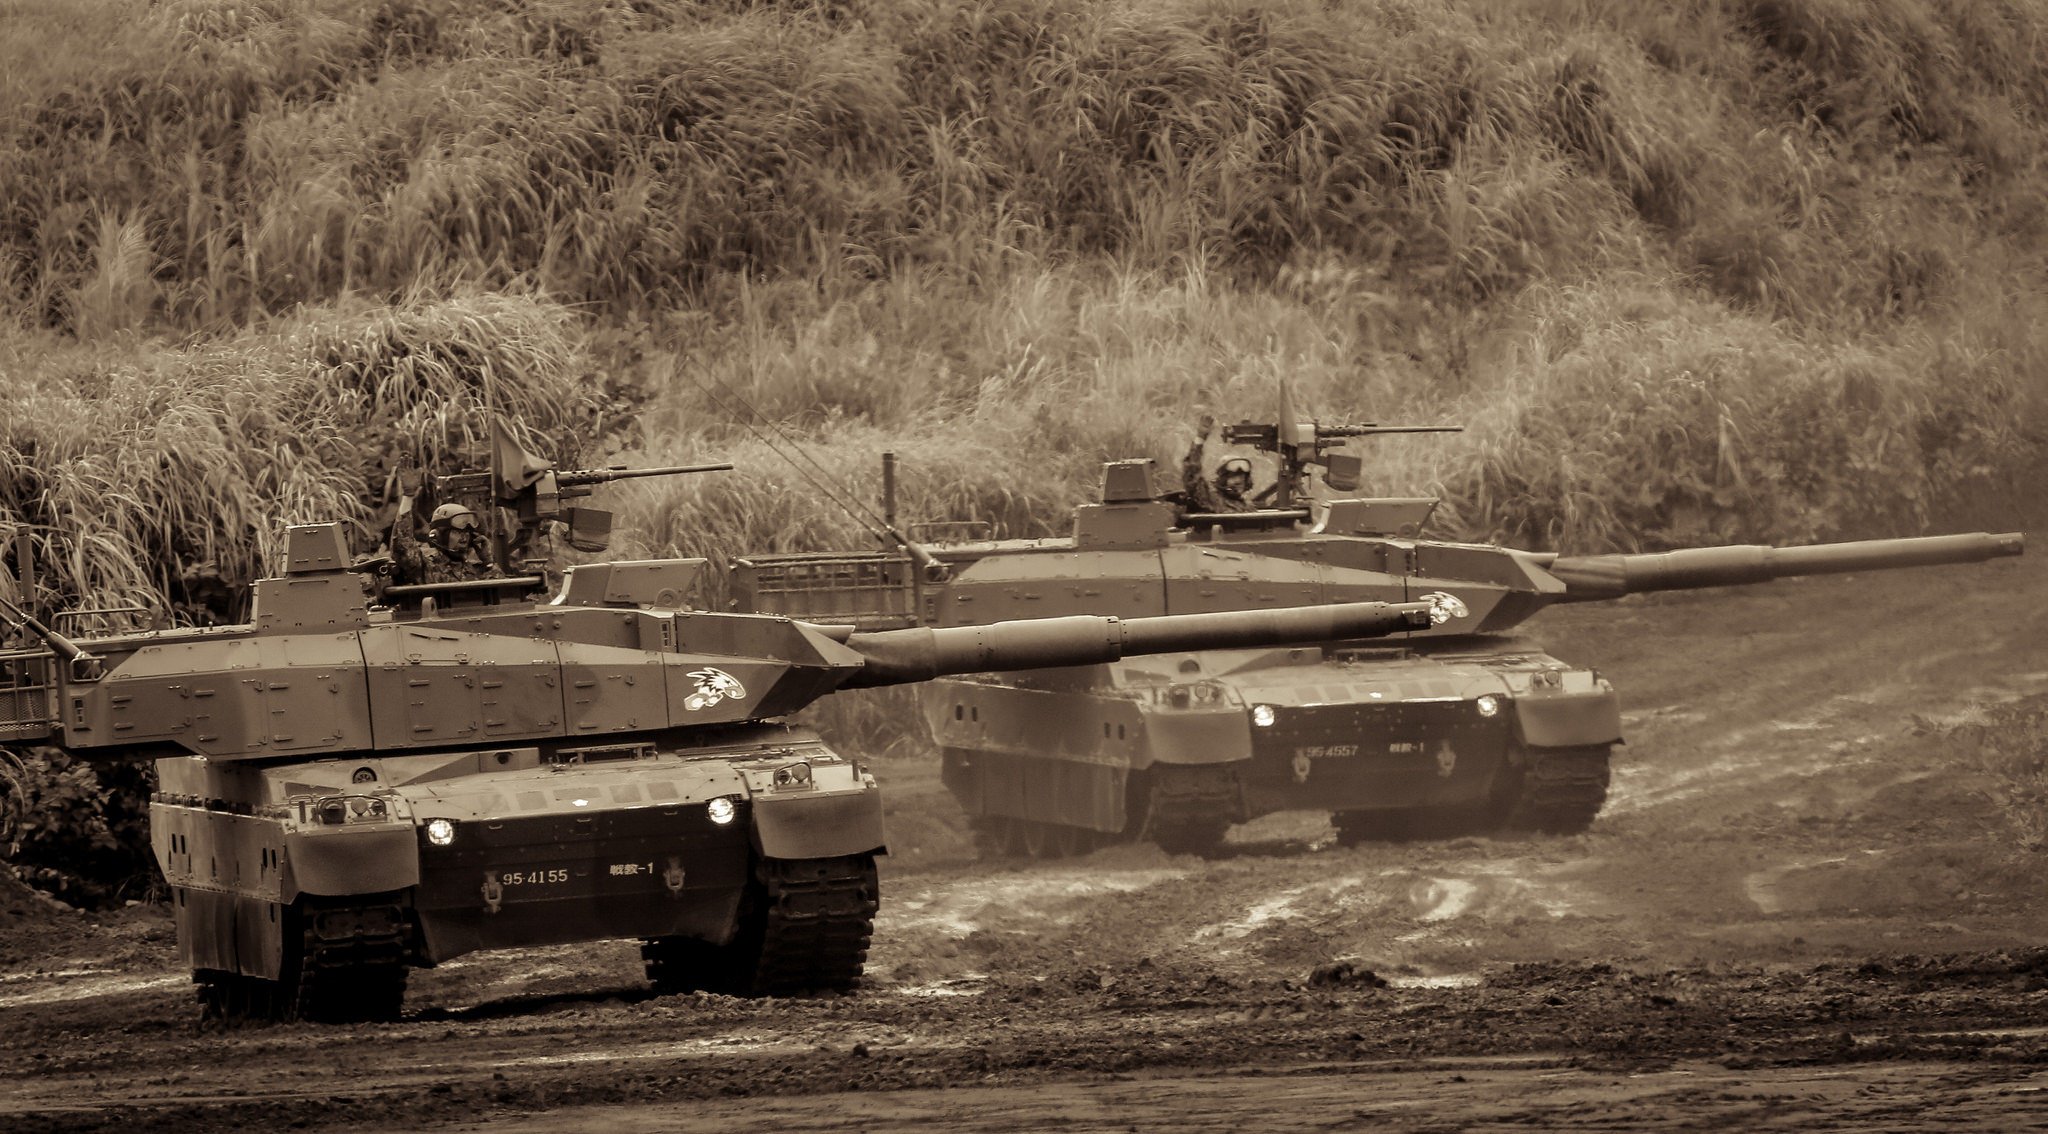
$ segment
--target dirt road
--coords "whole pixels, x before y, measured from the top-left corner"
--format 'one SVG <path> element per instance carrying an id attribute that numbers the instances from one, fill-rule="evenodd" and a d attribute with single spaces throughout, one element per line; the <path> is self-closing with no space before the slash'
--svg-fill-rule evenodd
<path id="1" fill-rule="evenodd" d="M 1211 862 L 1127 846 L 1056 864 L 980 863 L 928 756 L 885 761 L 892 843 L 867 990 L 853 998 L 796 1002 L 648 996 L 631 943 L 475 956 L 417 976 L 402 1024 L 199 1030 L 162 911 L 39 919 L 0 940 L 0 1126 L 11 1131 L 263 1127 L 573 1129 L 1327 1130 L 1683 1129 L 2048 1130 L 2048 855 L 2019 849 L 2024 829 L 1975 740 L 2048 717 L 2048 578 L 2039 535 L 2030 558 L 1981 566 L 1807 581 L 1550 611 L 1530 628 L 1555 654 L 1597 665 L 1622 689 L 1629 733 L 1608 809 L 1587 836 L 1337 848 L 1323 816 L 1277 816 L 1232 833 L 1231 854 Z"/>

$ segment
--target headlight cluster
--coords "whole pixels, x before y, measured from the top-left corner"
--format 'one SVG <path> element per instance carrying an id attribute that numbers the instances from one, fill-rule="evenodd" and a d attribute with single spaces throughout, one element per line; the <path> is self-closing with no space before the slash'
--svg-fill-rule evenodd
<path id="1" fill-rule="evenodd" d="M 1250 712 L 1251 722 L 1258 727 L 1271 727 L 1277 721 L 1277 712 L 1273 706 L 1266 704 L 1258 704 L 1253 706 Z"/>
<path id="2" fill-rule="evenodd" d="M 312 803 L 309 819 L 325 825 L 335 825 L 365 822 L 383 822 L 390 817 L 391 811 L 385 799 L 375 796 L 349 795 L 324 797 Z"/>
<path id="3" fill-rule="evenodd" d="M 1490 718 L 1498 715 L 1502 707 L 1502 698 L 1498 695 L 1489 693 L 1480 695 L 1475 701 L 1475 708 L 1481 717 Z"/>
<path id="4" fill-rule="evenodd" d="M 737 810 L 732 798 L 721 796 L 710 800 L 706 806 L 706 814 L 714 824 L 722 826 L 730 824 L 735 818 Z"/>
<path id="5" fill-rule="evenodd" d="M 806 761 L 797 761 L 775 769 L 772 775 L 772 784 L 776 789 L 807 788 L 813 785 L 813 773 L 811 764 Z"/>
<path id="6" fill-rule="evenodd" d="M 456 829 L 454 822 L 445 818 L 433 818 L 426 823 L 424 829 L 428 842 L 435 846 L 449 846 L 455 841 Z"/>

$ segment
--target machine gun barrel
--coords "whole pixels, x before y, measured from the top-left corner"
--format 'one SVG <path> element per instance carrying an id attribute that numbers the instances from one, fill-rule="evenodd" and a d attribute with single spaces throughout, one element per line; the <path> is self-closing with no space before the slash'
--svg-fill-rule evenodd
<path id="1" fill-rule="evenodd" d="M 728 461 L 702 464 L 645 468 L 613 468 L 582 470 L 563 470 L 556 473 L 557 484 L 565 488 L 607 483 L 617 480 L 731 470 L 736 467 Z"/>
<path id="2" fill-rule="evenodd" d="M 843 688 L 913 683 L 956 674 L 1095 664 L 1134 655 L 1370 638 L 1429 627 L 1431 607 L 1425 603 L 1394 604 L 1369 602 L 1295 608 L 1133 618 L 1078 616 L 999 622 L 987 625 L 851 633 L 844 643 L 865 656 L 866 665 Z"/>
<path id="3" fill-rule="evenodd" d="M 586 496 L 591 486 L 627 479 L 732 470 L 735 466 L 728 462 L 648 468 L 616 468 L 559 470 L 554 473 L 554 490 L 568 496 Z M 488 471 L 472 471 L 435 476 L 437 498 L 441 500 L 473 501 L 480 504 L 498 493 L 495 474 Z M 530 499 L 531 491 L 520 494 Z"/>
<path id="4" fill-rule="evenodd" d="M 1440 433 L 1463 432 L 1463 426 L 1434 426 L 1384 425 L 1372 423 L 1350 425 L 1318 426 L 1317 433 L 1324 437 L 1355 437 L 1388 434 Z"/>
<path id="5" fill-rule="evenodd" d="M 2023 554 L 2024 536 L 2020 533 L 1979 533 L 1778 548 L 1753 545 L 1690 549 L 1659 553 L 1555 557 L 1542 564 L 1568 588 L 1563 601 L 1596 600 L 1643 592 L 1751 584 L 1787 577 L 1973 562 Z"/>

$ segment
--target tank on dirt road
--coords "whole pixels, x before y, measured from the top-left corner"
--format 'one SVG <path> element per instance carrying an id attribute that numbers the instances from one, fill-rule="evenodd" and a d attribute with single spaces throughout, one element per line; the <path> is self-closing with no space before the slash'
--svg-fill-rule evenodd
<path id="1" fill-rule="evenodd" d="M 976 671 L 1101 664 L 1140 653 L 1372 637 L 1426 623 L 1428 607 L 1379 603 L 1137 620 L 1081 616 L 880 632 L 692 608 L 707 567 L 702 559 L 613 562 L 572 567 L 551 594 L 537 575 L 389 587 L 371 563 L 352 562 L 338 523 L 290 528 L 281 571 L 254 583 L 250 623 L 69 638 L 12 604 L 0 602 L 22 643 L 0 653 L 0 743 L 53 745 L 88 759 L 154 759 L 159 783 L 150 811 L 152 843 L 174 904 L 179 943 L 208 1013 L 232 1017 L 387 1019 L 399 1014 L 408 970 L 485 949 L 638 937 L 655 987 L 762 995 L 851 989 L 859 984 L 879 898 L 875 857 L 885 852 L 880 792 L 873 774 L 785 716 L 841 688 L 919 682 Z"/>
<path id="2" fill-rule="evenodd" d="M 1969 563 L 2022 553 L 2021 535 L 1983 533 L 1786 548 L 1727 546 L 1648 554 L 1572 556 L 1422 538 L 1436 501 L 1424 498 L 1337 499 L 1312 509 L 1303 497 L 1308 465 L 1324 466 L 1326 482 L 1350 489 L 1357 462 L 1328 452 L 1345 438 L 1432 428 L 1285 422 L 1226 426 L 1225 438 L 1279 455 L 1276 507 L 1240 513 L 1194 513 L 1154 489 L 1148 461 L 1106 465 L 1101 502 L 1076 509 L 1071 538 L 929 542 L 896 552 L 748 557 L 735 563 L 734 602 L 742 608 L 871 626 L 961 626 L 1037 614 L 1163 615 L 1372 600 L 1429 603 L 1432 624 L 1381 642 L 1187 651 L 1088 666 L 935 681 L 919 692 L 949 788 L 993 846 L 1007 853 L 1057 857 L 1116 839 L 1147 838 L 1172 852 L 1212 852 L 1231 825 L 1283 811 L 1328 811 L 1340 843 L 1509 830 L 1567 834 L 1586 830 L 1606 802 L 1612 748 L 1623 740 L 1617 694 L 1597 670 L 1554 658 L 1516 632 L 1551 604 L 1606 600 L 1649 591 L 1745 585 L 1791 576 Z"/>

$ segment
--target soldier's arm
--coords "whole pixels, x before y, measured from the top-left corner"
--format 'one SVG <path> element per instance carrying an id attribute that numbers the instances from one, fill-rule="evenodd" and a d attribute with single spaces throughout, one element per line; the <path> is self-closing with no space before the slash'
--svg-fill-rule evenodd
<path id="1" fill-rule="evenodd" d="M 1203 470 L 1206 441 L 1214 425 L 1213 417 L 1205 414 L 1198 424 L 1196 439 L 1183 459 L 1182 470 L 1183 485 L 1193 512 L 1214 512 L 1219 510 L 1213 488 Z"/>
<path id="2" fill-rule="evenodd" d="M 428 558 L 426 549 L 420 542 L 414 530 L 414 515 L 418 485 L 412 480 L 417 474 L 408 469 L 400 471 L 398 510 L 392 526 L 390 542 L 394 577 L 398 583 L 407 584 L 423 582 L 428 572 Z"/>

